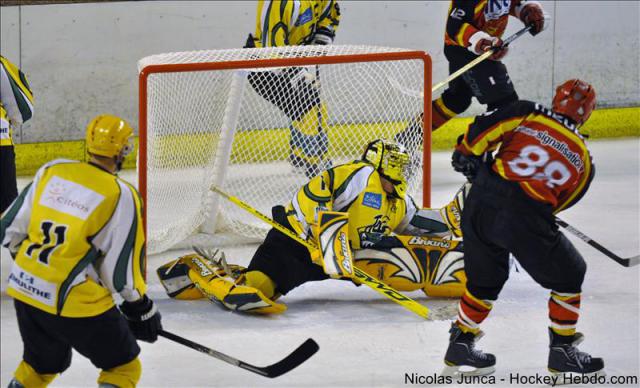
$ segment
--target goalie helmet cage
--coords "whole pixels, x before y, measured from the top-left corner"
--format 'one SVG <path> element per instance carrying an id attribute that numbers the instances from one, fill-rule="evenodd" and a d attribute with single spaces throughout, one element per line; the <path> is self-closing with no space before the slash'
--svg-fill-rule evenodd
<path id="1" fill-rule="evenodd" d="M 305 167 L 336 165 L 359 159 L 367 142 L 377 138 L 392 139 L 405 128 L 413 126 L 402 138 L 412 157 L 407 191 L 424 206 L 430 206 L 431 100 L 431 59 L 425 52 L 373 46 L 329 45 L 195 51 L 153 55 L 139 60 L 139 126 L 138 187 L 144 202 L 148 252 L 155 253 L 192 244 L 214 245 L 258 241 L 267 233 L 269 226 L 222 199 L 209 189 L 214 185 L 247 202 L 263 213 L 269 214 L 272 206 L 289 202 L 295 192 L 309 180 Z M 292 162 L 293 148 L 309 156 L 312 163 L 305 165 Z M 416 121 L 422 111 L 422 121 Z"/>

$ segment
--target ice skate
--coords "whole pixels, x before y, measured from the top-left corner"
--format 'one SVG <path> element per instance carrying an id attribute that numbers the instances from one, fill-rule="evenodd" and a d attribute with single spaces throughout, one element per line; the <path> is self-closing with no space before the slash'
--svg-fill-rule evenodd
<path id="1" fill-rule="evenodd" d="M 549 329 L 550 343 L 550 348 L 548 362 L 548 369 L 554 376 L 558 376 L 558 384 L 565 384 L 565 380 L 569 381 L 572 376 L 589 375 L 604 375 L 604 362 L 602 358 L 597 358 L 593 357 L 587 353 L 579 351 L 576 347 L 585 339 L 581 333 L 577 333 L 572 336 L 562 336 L 557 334 L 551 329 Z"/>
<path id="2" fill-rule="evenodd" d="M 495 372 L 495 367 L 496 359 L 494 355 L 475 349 L 475 343 L 483 336 L 482 332 L 475 335 L 472 333 L 464 333 L 454 322 L 449 332 L 451 333 L 449 346 L 445 355 L 445 362 L 446 366 L 441 373 L 442 376 L 455 376 L 459 375 L 468 376 L 481 376 L 491 374 Z M 462 367 L 470 367 L 473 369 L 467 370 L 461 370 Z"/>

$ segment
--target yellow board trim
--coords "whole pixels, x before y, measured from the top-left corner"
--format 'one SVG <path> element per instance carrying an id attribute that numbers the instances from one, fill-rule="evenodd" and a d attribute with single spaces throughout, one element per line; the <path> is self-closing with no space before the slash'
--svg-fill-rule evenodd
<path id="1" fill-rule="evenodd" d="M 19 176 L 33 175 L 42 164 L 57 158 L 65 158 L 77 160 L 85 160 L 84 140 L 71 141 L 21 144 L 15 144 L 17 173 Z M 640 137 L 640 107 L 600 109 L 593 112 L 591 117 L 581 130 L 592 139 L 623 137 Z M 396 123 L 360 124 L 334 126 L 328 131 L 330 144 L 340 147 L 339 151 L 344 152 L 354 149 L 354 144 L 347 140 L 366 136 L 373 139 L 382 133 L 388 131 L 390 125 L 392 133 L 398 132 L 404 128 L 405 122 Z M 275 141 L 274 149 L 280 150 L 280 154 L 275 156 L 284 160 L 288 155 L 289 150 L 288 137 L 288 127 L 279 129 L 258 130 L 239 132 L 234 146 L 238 150 L 238 154 L 248 155 L 247 149 L 254 146 L 258 140 L 261 143 Z M 455 118 L 449 121 L 433 133 L 432 150 L 452 150 L 456 143 L 457 137 L 464 132 L 472 121 L 473 117 Z M 124 168 L 135 168 L 135 155 L 132 154 L 125 162 Z M 216 141 L 209 135 L 211 142 Z"/>

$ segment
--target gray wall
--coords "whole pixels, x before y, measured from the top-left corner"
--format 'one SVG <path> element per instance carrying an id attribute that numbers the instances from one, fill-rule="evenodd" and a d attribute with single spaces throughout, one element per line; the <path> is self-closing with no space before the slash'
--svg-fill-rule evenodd
<path id="1" fill-rule="evenodd" d="M 81 139 L 87 121 L 98 113 L 114 112 L 137 124 L 137 60 L 147 55 L 163 52 L 240 47 L 255 26 L 255 1 L 156 1 L 150 2 L 24 6 L 1 7 L 0 52 L 20 65 L 28 76 L 36 98 L 36 116 L 17 133 L 17 142 L 31 142 Z M 640 106 L 640 3 L 635 1 L 544 1 L 543 6 L 553 19 L 549 28 L 535 38 L 527 35 L 514 44 L 505 60 L 520 96 L 527 99 L 549 102 L 554 85 L 570 77 L 581 77 L 593 83 L 598 93 L 599 106 Z M 434 82 L 447 76 L 446 61 L 442 54 L 443 37 L 448 1 L 342 1 L 342 23 L 336 42 L 340 44 L 369 44 L 427 50 L 434 60 Z M 521 23 L 512 18 L 506 35 L 522 27 Z M 468 113 L 478 113 L 481 107 L 475 105 Z"/>

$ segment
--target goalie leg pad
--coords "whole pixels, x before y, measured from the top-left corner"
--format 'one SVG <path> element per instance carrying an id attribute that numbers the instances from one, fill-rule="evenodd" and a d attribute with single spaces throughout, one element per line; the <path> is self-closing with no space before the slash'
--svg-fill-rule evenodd
<path id="1" fill-rule="evenodd" d="M 228 277 L 220 278 L 215 278 L 207 283 L 194 278 L 195 285 L 211 300 L 219 303 L 230 310 L 258 314 L 266 314 L 281 313 L 287 310 L 286 305 L 274 301 L 267 297 L 259 290 L 253 287 L 246 285 L 246 280 L 243 275 L 240 279 L 234 280 Z"/>
<path id="2" fill-rule="evenodd" d="M 462 243 L 458 241 L 412 236 L 394 236 L 395 244 L 387 243 L 385 249 L 370 248 L 354 252 L 355 265 L 359 268 L 400 291 L 410 291 L 423 290 L 428 296 L 437 297 L 458 297 L 463 294 L 466 281 L 463 258 Z"/>
<path id="3" fill-rule="evenodd" d="M 198 255 L 193 255 L 188 259 L 193 266 L 188 274 L 197 289 L 207 298 L 231 310 L 252 313 L 263 314 L 280 313 L 286 311 L 286 305 L 277 303 L 264 295 L 263 292 L 246 284 L 246 274 L 241 274 L 236 278 L 232 275 L 239 275 L 236 273 L 231 275 L 227 274 L 219 268 L 215 268 L 205 259 Z M 249 278 L 256 278 L 251 274 Z M 265 278 L 261 282 L 266 283 Z"/>
<path id="4" fill-rule="evenodd" d="M 156 271 L 161 283 L 170 297 L 179 300 L 196 300 L 204 297 L 202 293 L 196 288 L 193 282 L 188 275 L 190 268 L 182 259 L 186 260 L 186 256 L 182 257 L 160 266 Z"/>
<path id="5" fill-rule="evenodd" d="M 428 280 L 422 290 L 430 297 L 459 297 L 464 294 L 466 282 L 466 275 L 464 271 L 464 256 L 463 245 L 461 241 L 452 240 L 428 239 L 428 257 Z"/>
<path id="6" fill-rule="evenodd" d="M 245 280 L 247 286 L 252 287 L 260 291 L 267 297 L 273 300 L 275 300 L 281 295 L 277 295 L 275 291 L 276 286 L 272 279 L 267 276 L 267 275 L 260 271 L 250 271 L 245 274 Z"/>
<path id="7" fill-rule="evenodd" d="M 170 297 L 181 300 L 196 300 L 205 297 L 201 291 L 197 288 L 192 279 L 197 273 L 197 277 L 206 281 L 211 281 L 214 277 L 227 276 L 223 268 L 212 266 L 209 261 L 199 254 L 194 253 L 182 256 L 177 259 L 163 265 L 156 270 L 161 283 Z M 232 264 L 228 266 L 233 276 L 237 276 L 246 269 L 241 266 Z"/>

